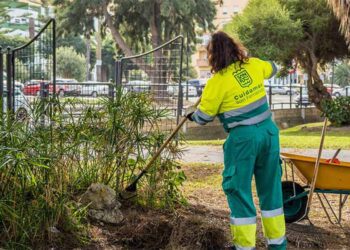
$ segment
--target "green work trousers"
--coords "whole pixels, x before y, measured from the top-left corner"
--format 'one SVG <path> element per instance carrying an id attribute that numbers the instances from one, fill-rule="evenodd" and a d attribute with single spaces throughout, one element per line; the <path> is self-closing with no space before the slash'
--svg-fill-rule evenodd
<path id="1" fill-rule="evenodd" d="M 282 171 L 280 158 L 279 135 L 279 131 L 277 127 L 270 118 L 260 123 L 253 125 L 235 127 L 229 131 L 229 135 L 224 144 L 224 162 L 223 181 L 222 185 L 228 201 L 231 212 L 230 221 L 230 226 L 233 239 L 233 243 L 236 249 L 254 249 L 256 240 L 256 211 L 252 195 L 252 178 L 254 174 L 260 207 L 263 231 L 268 243 L 269 249 L 286 249 L 285 224 L 283 210 L 283 206 L 281 182 Z"/>

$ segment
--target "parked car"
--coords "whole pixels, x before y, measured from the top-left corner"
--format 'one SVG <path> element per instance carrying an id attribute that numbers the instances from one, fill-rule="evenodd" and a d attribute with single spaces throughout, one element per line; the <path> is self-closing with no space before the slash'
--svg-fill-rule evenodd
<path id="1" fill-rule="evenodd" d="M 23 90 L 24 84 L 16 80 L 15 81 L 15 86 L 19 88 L 21 90 Z M 5 72 L 3 72 L 3 84 L 6 85 L 7 85 L 7 73 Z"/>
<path id="2" fill-rule="evenodd" d="M 323 85 L 327 88 L 327 92 L 333 95 L 338 96 L 340 95 L 341 87 L 339 85 L 335 84 L 334 83 L 332 87 L 332 84 L 325 84 Z"/>
<path id="3" fill-rule="evenodd" d="M 88 84 L 84 84 L 81 88 L 80 94 L 84 96 L 90 96 L 94 97 L 103 96 L 107 96 L 109 93 L 109 85 L 105 83 L 92 82 L 88 82 Z"/>
<path id="4" fill-rule="evenodd" d="M 68 79 L 58 78 L 60 79 L 56 79 L 56 92 L 60 97 L 67 96 L 76 96 L 81 94 L 81 90 L 82 88 L 80 84 L 78 84 L 77 80 L 73 79 Z"/>
<path id="5" fill-rule="evenodd" d="M 296 106 L 297 108 L 300 107 L 304 106 L 305 107 L 310 106 L 312 104 L 309 98 L 308 94 L 303 94 L 300 99 L 300 96 L 297 96 L 295 99 Z"/>
<path id="6" fill-rule="evenodd" d="M 283 86 L 271 85 L 271 91 L 272 95 L 278 94 L 281 95 L 290 95 L 290 94 L 294 95 L 298 94 L 298 92 L 295 88 L 291 88 L 288 86 Z M 266 85 L 268 86 L 265 86 L 266 93 L 269 94 L 270 89 L 270 85 Z"/>
<path id="7" fill-rule="evenodd" d="M 207 81 L 207 79 L 192 79 L 188 80 L 189 85 L 190 85 L 196 88 L 197 96 L 201 96 L 202 92 Z"/>
<path id="8" fill-rule="evenodd" d="M 168 85 L 167 89 L 167 93 L 171 96 L 178 96 L 179 92 L 179 85 L 175 83 L 173 84 Z M 193 97 L 198 95 L 197 90 L 197 88 L 193 86 L 189 85 L 188 88 L 188 96 L 189 96 Z M 187 88 L 186 83 L 187 82 L 182 83 L 182 92 L 183 96 L 186 96 L 187 92 Z"/>
<path id="9" fill-rule="evenodd" d="M 336 97 L 343 96 L 350 96 L 350 86 L 347 86 L 345 87 L 335 91 L 333 91 L 333 95 Z"/>
<path id="10" fill-rule="evenodd" d="M 29 102 L 22 92 L 20 87 L 15 86 L 14 93 L 14 99 L 15 97 L 14 104 L 14 108 L 15 116 L 16 120 L 24 120 L 28 118 L 30 109 L 29 106 Z M 3 99 L 3 111 L 5 112 L 7 108 L 7 90 L 6 86 L 4 86 Z"/>
<path id="11" fill-rule="evenodd" d="M 26 82 L 23 88 L 23 91 L 24 95 L 29 95 L 40 96 L 40 88 L 42 81 L 43 83 L 50 85 L 48 86 L 49 94 L 53 94 L 54 90 L 53 84 L 47 80 L 31 80 L 27 82 Z"/>
<path id="12" fill-rule="evenodd" d="M 127 91 L 140 93 L 141 92 L 150 92 L 151 88 L 151 82 L 149 81 L 137 80 L 133 80 L 128 82 L 124 85 L 124 87 Z"/>

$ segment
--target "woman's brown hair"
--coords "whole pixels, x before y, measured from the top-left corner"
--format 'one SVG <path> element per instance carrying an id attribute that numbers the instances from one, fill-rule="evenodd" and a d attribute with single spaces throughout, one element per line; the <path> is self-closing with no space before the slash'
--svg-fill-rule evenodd
<path id="1" fill-rule="evenodd" d="M 233 63 L 239 61 L 242 65 L 246 61 L 247 57 L 247 53 L 244 46 L 237 42 L 227 34 L 224 32 L 220 31 L 212 34 L 211 39 L 207 47 L 208 57 L 211 68 L 211 73 L 216 73 L 224 69 Z"/>

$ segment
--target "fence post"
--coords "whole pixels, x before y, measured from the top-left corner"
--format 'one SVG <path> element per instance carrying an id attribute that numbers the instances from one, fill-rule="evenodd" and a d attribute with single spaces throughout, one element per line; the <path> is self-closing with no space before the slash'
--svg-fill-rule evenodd
<path id="1" fill-rule="evenodd" d="M 52 79 L 53 91 L 53 95 L 54 99 L 55 99 L 57 95 L 56 90 L 56 20 L 54 19 L 52 19 L 52 47 L 53 51 L 52 56 L 52 62 L 53 66 L 52 71 Z"/>
<path id="2" fill-rule="evenodd" d="M 4 86 L 3 83 L 3 69 L 4 71 L 3 64 L 3 54 L 2 47 L 0 47 L 0 118 L 3 119 L 3 107 L 4 109 L 3 100 L 3 94 L 4 96 L 3 90 Z"/>
<path id="3" fill-rule="evenodd" d="M 289 98 L 290 96 L 289 100 L 290 98 L 290 110 L 292 107 L 292 85 L 291 81 L 289 81 L 290 83 L 289 90 L 290 88 L 289 94 L 290 94 Z"/>
<path id="4" fill-rule="evenodd" d="M 177 120 L 177 124 L 179 124 L 180 118 L 181 114 L 182 116 L 183 102 L 183 95 L 182 82 L 183 58 L 183 54 L 184 40 L 182 36 L 181 41 L 180 59 L 180 63 L 179 80 L 179 94 L 178 105 Z"/>
<path id="5" fill-rule="evenodd" d="M 121 87 L 122 83 L 122 61 L 119 57 L 115 63 L 115 81 L 116 87 Z"/>
<path id="6" fill-rule="evenodd" d="M 44 80 L 44 78 L 42 77 L 40 84 L 40 100 L 41 106 L 40 115 L 41 125 L 44 126 L 45 124 L 45 111 L 46 101 L 49 94 L 49 83 L 45 83 Z"/>
<path id="7" fill-rule="evenodd" d="M 112 101 L 114 98 L 114 87 L 112 79 L 111 79 L 109 84 L 108 87 L 108 91 L 109 89 L 108 94 L 109 97 Z"/>
<path id="8" fill-rule="evenodd" d="M 12 59 L 12 55 L 10 47 L 7 48 L 6 60 L 7 82 L 7 112 L 11 114 L 12 112 L 13 114 L 13 103 L 12 98 L 13 100 L 12 87 L 12 71 L 12 63 L 11 65 Z"/>
<path id="9" fill-rule="evenodd" d="M 269 85 L 269 104 L 272 110 L 273 105 L 272 102 L 272 87 L 273 86 Z"/>
<path id="10" fill-rule="evenodd" d="M 189 81 L 188 82 L 189 74 L 189 55 L 190 51 L 189 42 L 189 36 L 187 32 L 186 47 L 186 100 L 188 101 L 189 98 L 188 93 L 189 88 L 188 90 L 189 85 L 188 87 Z M 196 89 L 197 90 L 199 89 L 199 85 Z"/>
<path id="11" fill-rule="evenodd" d="M 300 104 L 299 102 L 300 108 L 302 108 L 302 85 L 300 88 L 300 95 L 299 93 L 300 97 L 299 95 L 299 100 Z"/>
<path id="12" fill-rule="evenodd" d="M 346 96 L 348 96 L 348 93 L 349 87 L 346 87 Z"/>

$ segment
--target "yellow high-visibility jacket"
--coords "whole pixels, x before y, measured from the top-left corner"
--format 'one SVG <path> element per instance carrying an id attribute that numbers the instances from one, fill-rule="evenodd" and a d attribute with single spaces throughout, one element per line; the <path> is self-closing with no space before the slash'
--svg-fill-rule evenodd
<path id="1" fill-rule="evenodd" d="M 269 61 L 264 61 L 257 58 L 250 58 L 244 63 L 236 62 L 219 72 L 213 75 L 207 82 L 202 94 L 201 101 L 191 118 L 199 124 L 203 125 L 214 120 L 215 116 L 218 116 L 226 131 L 228 131 L 232 128 L 241 125 L 250 125 L 258 123 L 270 117 L 271 113 L 269 109 L 264 86 L 264 79 L 270 79 L 276 72 L 276 67 L 274 63 Z"/>

